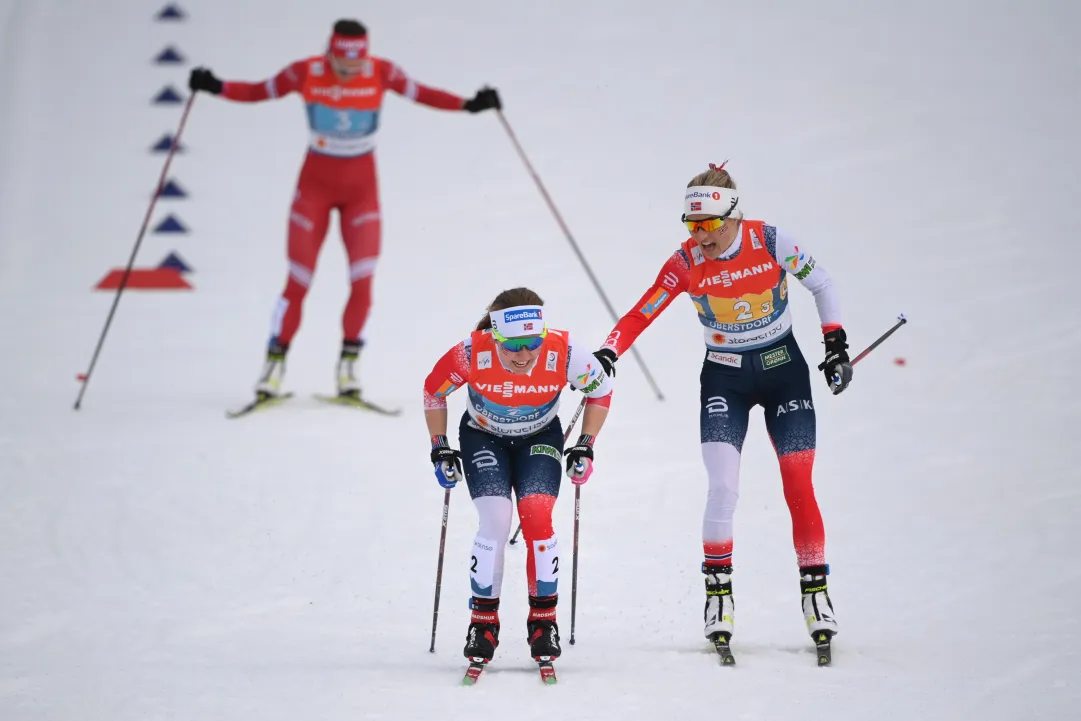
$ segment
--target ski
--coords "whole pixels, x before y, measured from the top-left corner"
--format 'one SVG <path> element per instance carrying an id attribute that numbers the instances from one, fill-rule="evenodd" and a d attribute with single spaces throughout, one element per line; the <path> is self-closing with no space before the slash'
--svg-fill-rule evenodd
<path id="1" fill-rule="evenodd" d="M 318 394 L 314 394 L 315 398 L 322 402 L 371 411 L 381 415 L 392 416 L 401 415 L 401 408 L 390 408 L 376 404 L 361 397 L 348 394 L 330 395 Z"/>
<path id="2" fill-rule="evenodd" d="M 554 667 L 551 660 L 537 660 L 541 681 L 546 685 L 553 685 L 557 683 L 557 679 Z M 541 657 L 541 659 L 545 659 L 547 657 Z"/>
<path id="3" fill-rule="evenodd" d="M 731 666 L 735 665 L 735 660 L 730 647 L 730 634 L 723 632 L 719 632 L 710 636 L 710 639 L 720 658 L 721 666 Z"/>
<path id="4" fill-rule="evenodd" d="M 476 684 L 485 668 L 485 664 L 482 660 L 476 661 L 471 659 L 469 666 L 462 681 L 462 685 L 472 686 Z"/>
<path id="5" fill-rule="evenodd" d="M 816 646 L 816 654 L 819 667 L 828 666 L 832 664 L 831 639 L 831 634 L 826 631 L 820 631 L 813 636 Z"/>
<path id="6" fill-rule="evenodd" d="M 233 419 L 248 415 L 252 413 L 281 405 L 293 396 L 293 393 L 287 393 L 277 396 L 265 396 L 261 395 L 248 404 L 240 408 L 226 411 L 226 418 Z"/>

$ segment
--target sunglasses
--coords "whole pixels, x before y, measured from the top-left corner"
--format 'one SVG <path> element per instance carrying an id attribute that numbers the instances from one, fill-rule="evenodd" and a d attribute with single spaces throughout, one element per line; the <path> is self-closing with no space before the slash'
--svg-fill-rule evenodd
<path id="1" fill-rule="evenodd" d="M 689 231 L 694 234 L 699 228 L 707 232 L 712 232 L 722 228 L 734 209 L 734 202 L 733 208 L 721 216 L 696 221 L 688 220 L 685 213 L 681 219 Z"/>
<path id="2" fill-rule="evenodd" d="M 684 224 L 691 233 L 693 233 L 700 229 L 710 233 L 723 227 L 728 216 L 724 218 L 711 218 L 703 220 L 693 221 L 683 220 Z"/>
<path id="3" fill-rule="evenodd" d="M 523 350 L 527 350 L 531 351 L 540 348 L 543 343 L 548 331 L 546 325 L 541 334 L 537 336 L 531 336 L 510 338 L 506 338 L 493 329 L 492 332 L 493 337 L 503 349 L 509 352 L 517 352 Z"/>

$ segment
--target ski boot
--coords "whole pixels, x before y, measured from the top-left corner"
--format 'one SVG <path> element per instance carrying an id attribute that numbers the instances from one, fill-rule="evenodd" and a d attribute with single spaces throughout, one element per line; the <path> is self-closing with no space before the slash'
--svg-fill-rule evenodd
<path id="1" fill-rule="evenodd" d="M 527 621 L 527 639 L 530 645 L 531 655 L 537 662 L 549 662 L 561 655 L 558 627 L 556 620 L 556 608 L 558 595 L 540 597 L 530 596 L 529 600 L 530 612 Z"/>
<path id="2" fill-rule="evenodd" d="M 259 402 L 279 397 L 281 393 L 281 386 L 285 371 L 285 357 L 289 346 L 280 345 L 276 340 L 272 340 L 268 349 L 266 361 L 260 379 L 254 388 Z"/>
<path id="3" fill-rule="evenodd" d="M 466 643 L 463 654 L 469 660 L 471 665 L 485 665 L 490 662 L 498 645 L 498 637 L 500 626 L 498 616 L 499 598 L 483 598 L 474 596 L 471 601 L 472 612 L 470 625 L 467 632 Z"/>
<path id="4" fill-rule="evenodd" d="M 337 383 L 339 397 L 347 397 L 360 400 L 361 386 L 355 374 L 355 368 L 363 343 L 356 341 L 343 341 L 341 353 L 337 368 Z"/>
<path id="5" fill-rule="evenodd" d="M 831 601 L 828 594 L 826 577 L 829 573 L 828 565 L 800 567 L 802 603 L 802 608 L 808 630 L 816 645 L 819 666 L 831 664 L 831 640 L 838 630 Z"/>
<path id="6" fill-rule="evenodd" d="M 704 611 L 704 634 L 714 646 L 720 656 L 723 665 L 734 665 L 735 661 L 730 649 L 730 642 L 734 627 L 734 603 L 731 580 L 732 566 L 702 566 L 705 575 L 706 601 Z"/>

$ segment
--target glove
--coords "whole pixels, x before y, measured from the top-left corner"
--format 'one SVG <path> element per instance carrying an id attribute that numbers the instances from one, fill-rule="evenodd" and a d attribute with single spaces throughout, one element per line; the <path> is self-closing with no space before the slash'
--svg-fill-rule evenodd
<path id="1" fill-rule="evenodd" d="M 823 363 L 819 365 L 818 369 L 823 371 L 829 386 L 833 394 L 837 395 L 847 388 L 852 379 L 853 371 L 847 351 L 846 334 L 842 327 L 825 333 L 824 337 L 826 357 Z"/>
<path id="2" fill-rule="evenodd" d="M 193 91 L 205 91 L 215 95 L 220 94 L 223 90 L 223 82 L 215 76 L 209 69 L 200 67 L 192 69 L 189 79 L 189 88 Z"/>
<path id="3" fill-rule="evenodd" d="M 449 489 L 454 487 L 463 476 L 460 451 L 450 448 L 448 438 L 444 435 L 432 437 L 432 449 L 430 458 L 435 467 L 435 476 L 440 486 Z"/>
<path id="4" fill-rule="evenodd" d="M 587 434 L 581 434 L 575 446 L 563 452 L 566 457 L 566 474 L 575 485 L 582 485 L 588 481 L 593 471 L 593 460 L 594 456 L 593 449 L 594 437 Z"/>
<path id="5" fill-rule="evenodd" d="M 471 113 L 477 113 L 492 108 L 499 109 L 503 108 L 497 90 L 486 86 L 478 91 L 474 97 L 466 101 L 463 105 L 463 109 Z"/>
<path id="6" fill-rule="evenodd" d="M 618 358 L 614 350 L 607 348 L 602 348 L 593 354 L 601 365 L 607 376 L 615 378 L 615 364 Z"/>

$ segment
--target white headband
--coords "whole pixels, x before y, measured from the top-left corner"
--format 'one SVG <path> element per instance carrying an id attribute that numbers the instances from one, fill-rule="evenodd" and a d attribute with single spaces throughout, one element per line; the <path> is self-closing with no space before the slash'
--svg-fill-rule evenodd
<path id="1" fill-rule="evenodd" d="M 489 314 L 494 332 L 505 338 L 539 335 L 543 332 L 545 326 L 541 307 L 534 305 L 524 305 L 491 312 Z"/>
<path id="2" fill-rule="evenodd" d="M 686 189 L 684 208 L 684 215 L 699 214 L 706 214 L 723 218 L 729 216 L 735 211 L 739 198 L 736 189 L 721 188 L 713 186 L 694 186 Z"/>

